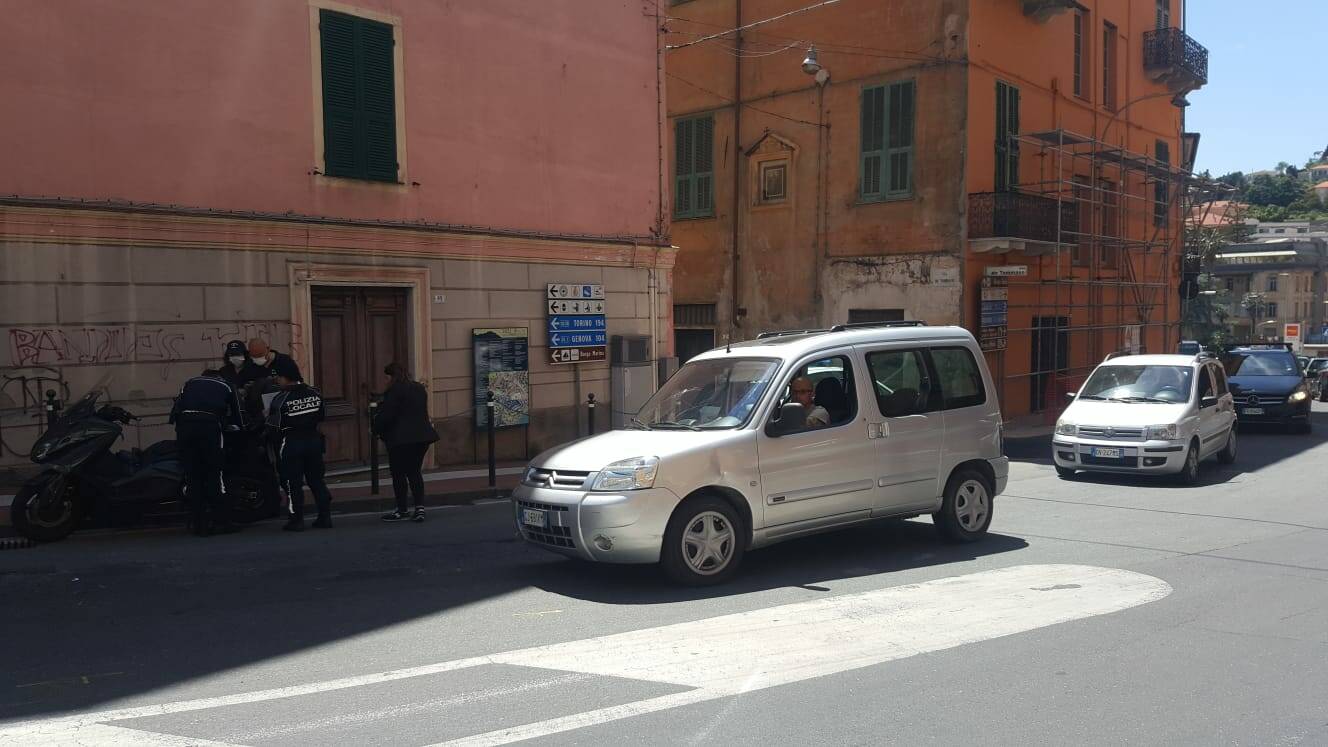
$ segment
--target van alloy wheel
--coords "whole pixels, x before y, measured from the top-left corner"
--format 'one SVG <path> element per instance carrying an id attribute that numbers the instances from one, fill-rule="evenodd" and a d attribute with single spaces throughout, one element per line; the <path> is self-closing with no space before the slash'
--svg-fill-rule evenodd
<path id="1" fill-rule="evenodd" d="M 732 559 L 736 540 L 736 534 L 726 518 L 716 511 L 706 511 L 693 517 L 682 536 L 682 545 L 683 558 L 690 570 L 698 574 L 708 576 L 722 572 Z"/>

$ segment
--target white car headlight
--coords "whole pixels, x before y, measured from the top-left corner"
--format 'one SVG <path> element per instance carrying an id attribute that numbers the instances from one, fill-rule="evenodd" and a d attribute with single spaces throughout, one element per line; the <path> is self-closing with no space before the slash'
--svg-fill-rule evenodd
<path id="1" fill-rule="evenodd" d="M 1305 390 L 1301 389 L 1292 393 L 1287 400 L 1288 403 L 1295 403 L 1304 401 L 1309 398 L 1309 394 Z"/>
<path id="2" fill-rule="evenodd" d="M 1078 435 L 1078 429 L 1076 424 L 1064 421 L 1058 421 L 1055 428 L 1055 434 L 1060 435 L 1069 436 L 1073 437 Z"/>
<path id="3" fill-rule="evenodd" d="M 1145 435 L 1146 440 L 1176 440 L 1179 434 L 1178 425 L 1174 424 L 1158 425 L 1148 426 Z"/>
<path id="4" fill-rule="evenodd" d="M 614 462 L 601 470 L 593 483 L 592 491 L 618 491 L 644 489 L 652 487 L 657 475 L 659 461 L 658 457 L 638 457 Z"/>

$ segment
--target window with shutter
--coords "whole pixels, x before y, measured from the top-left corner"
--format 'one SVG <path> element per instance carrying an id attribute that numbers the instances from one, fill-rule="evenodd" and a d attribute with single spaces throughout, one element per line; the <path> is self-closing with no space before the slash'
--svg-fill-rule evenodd
<path id="1" fill-rule="evenodd" d="M 397 160 L 394 35 L 390 25 L 322 8 L 319 13 L 321 53 L 325 174 L 331 176 L 390 182 L 398 182 L 399 168 Z"/>
<path id="2" fill-rule="evenodd" d="M 1158 176 L 1154 186 L 1154 222 L 1156 227 L 1165 227 L 1168 223 L 1170 204 L 1169 176 Z M 1169 168 L 1170 163 L 1169 150 L 1169 145 L 1166 141 L 1159 140 L 1155 141 L 1155 156 L 1157 161 Z"/>
<path id="3" fill-rule="evenodd" d="M 1020 113 L 1020 90 L 999 80 L 996 84 L 995 172 L 995 191 L 1010 191 L 1019 185 L 1019 144 L 1018 140 Z"/>
<path id="4" fill-rule="evenodd" d="M 916 88 L 914 81 L 903 81 L 896 83 L 862 89 L 860 106 L 860 199 L 865 202 L 907 198 L 913 195 Z"/>
<path id="5" fill-rule="evenodd" d="M 675 122 L 675 171 L 674 216 L 680 218 L 713 216 L 713 142 L 714 120 L 712 115 L 707 116 L 680 119 Z"/>

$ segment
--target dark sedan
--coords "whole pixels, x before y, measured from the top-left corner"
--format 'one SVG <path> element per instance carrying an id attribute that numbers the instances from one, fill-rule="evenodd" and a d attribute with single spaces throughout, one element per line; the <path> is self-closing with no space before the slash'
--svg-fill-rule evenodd
<path id="1" fill-rule="evenodd" d="M 1284 348 L 1234 348 L 1223 357 L 1223 365 L 1228 377 L 1229 388 L 1234 397 L 1239 423 L 1275 423 L 1283 425 L 1289 430 L 1306 433 L 1311 431 L 1310 411 L 1312 398 L 1296 357 Z"/>

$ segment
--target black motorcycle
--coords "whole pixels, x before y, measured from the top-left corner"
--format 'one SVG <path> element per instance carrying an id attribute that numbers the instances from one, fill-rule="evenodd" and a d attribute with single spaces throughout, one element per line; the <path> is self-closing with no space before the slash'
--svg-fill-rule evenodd
<path id="1" fill-rule="evenodd" d="M 93 524 L 108 525 L 114 516 L 126 510 L 142 515 L 157 510 L 185 510 L 185 471 L 174 440 L 161 441 L 143 449 L 111 451 L 123 432 L 122 427 L 139 418 L 122 408 L 110 404 L 96 407 L 101 391 L 96 388 L 67 409 L 34 444 L 29 457 L 45 469 L 21 488 L 11 506 L 12 524 L 19 533 L 32 540 L 45 542 L 61 540 L 88 518 Z M 248 523 L 277 514 L 281 500 L 276 475 L 258 433 L 226 433 L 226 467 L 222 476 L 226 491 L 233 499 L 235 520 Z"/>

